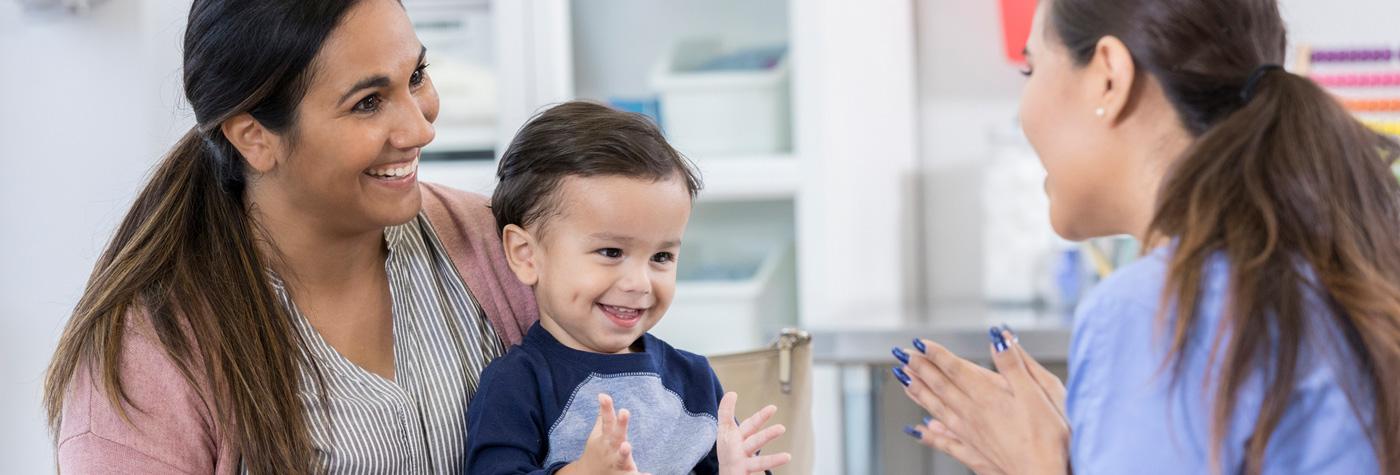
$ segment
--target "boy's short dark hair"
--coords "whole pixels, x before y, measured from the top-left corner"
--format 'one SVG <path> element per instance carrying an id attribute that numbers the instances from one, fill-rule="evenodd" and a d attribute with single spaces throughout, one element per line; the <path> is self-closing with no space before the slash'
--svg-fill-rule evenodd
<path id="1" fill-rule="evenodd" d="M 558 209 L 557 188 L 565 177 L 615 176 L 660 181 L 679 177 L 693 200 L 703 185 L 694 165 L 669 145 L 658 128 L 646 116 L 621 111 L 590 102 L 572 101 L 551 108 L 535 116 L 521 128 L 502 157 L 496 174 L 498 182 L 490 202 L 499 234 L 507 225 L 514 224 L 524 228 Z"/>

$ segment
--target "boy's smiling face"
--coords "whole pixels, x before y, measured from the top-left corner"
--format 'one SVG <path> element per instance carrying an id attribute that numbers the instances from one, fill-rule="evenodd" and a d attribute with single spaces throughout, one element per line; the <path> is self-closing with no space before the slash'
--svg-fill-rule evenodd
<path id="1" fill-rule="evenodd" d="M 678 177 L 660 181 L 616 176 L 572 177 L 564 178 L 550 200 L 555 208 L 524 230 L 515 225 L 507 226 L 502 235 L 510 265 L 520 280 L 533 287 L 541 314 L 541 325 L 563 344 L 578 350 L 609 354 L 630 352 L 631 345 L 662 318 L 674 295 L 678 251 L 691 211 L 691 195 Z"/>

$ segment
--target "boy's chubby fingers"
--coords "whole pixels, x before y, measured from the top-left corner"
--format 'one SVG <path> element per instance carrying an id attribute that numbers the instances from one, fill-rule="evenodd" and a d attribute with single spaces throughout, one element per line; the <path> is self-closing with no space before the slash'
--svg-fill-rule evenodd
<path id="1" fill-rule="evenodd" d="M 612 433 L 612 440 L 614 444 L 625 443 L 627 442 L 628 427 L 630 420 L 630 412 L 626 409 L 622 409 L 618 412 L 617 423 L 613 426 Z"/>
<path id="2" fill-rule="evenodd" d="M 735 415 L 738 396 L 736 392 L 726 392 L 720 402 L 718 410 L 718 424 L 721 429 L 725 429 L 736 428 Z"/>
<path id="3" fill-rule="evenodd" d="M 752 454 L 756 453 L 765 446 L 785 433 L 786 429 L 784 425 L 780 424 L 776 424 L 765 429 L 749 437 L 744 441 L 743 448 L 745 454 Z"/>
<path id="4" fill-rule="evenodd" d="M 748 460 L 746 470 L 750 472 L 761 472 L 774 469 L 791 462 L 791 454 L 785 453 L 772 454 L 754 457 Z"/>
<path id="5" fill-rule="evenodd" d="M 770 405 L 763 408 L 742 422 L 740 426 L 740 432 L 746 438 L 754 434 L 766 424 L 777 411 L 777 406 Z"/>
<path id="6" fill-rule="evenodd" d="M 634 472 L 638 469 L 633 462 L 632 455 L 632 445 L 628 442 L 624 442 L 618 447 L 617 456 L 614 466 L 616 469 L 626 472 Z"/>
<path id="7" fill-rule="evenodd" d="M 604 434 L 611 434 L 612 428 L 616 423 L 616 414 L 613 406 L 613 402 L 610 396 L 606 394 L 598 394 L 599 410 L 598 419 Z"/>

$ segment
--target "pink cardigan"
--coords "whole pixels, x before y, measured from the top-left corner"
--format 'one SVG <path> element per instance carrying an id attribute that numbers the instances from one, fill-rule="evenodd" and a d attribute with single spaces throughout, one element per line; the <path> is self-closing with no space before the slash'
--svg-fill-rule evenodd
<path id="1" fill-rule="evenodd" d="M 103 473 L 180 474 L 235 473 L 238 467 L 237 456 L 221 438 L 211 410 L 181 375 L 159 345 L 147 320 L 132 317 L 128 322 L 119 368 L 129 397 L 140 410 L 128 408 L 131 424 L 127 424 L 110 404 L 100 384 L 94 385 L 87 370 L 78 371 L 65 401 L 57 445 L 57 458 L 61 472 L 75 474 Z M 496 332 L 508 346 L 516 343 L 539 316 L 532 291 L 517 280 L 506 264 L 486 197 L 431 184 L 422 184 L 423 209 L 461 277 L 487 315 Z"/>

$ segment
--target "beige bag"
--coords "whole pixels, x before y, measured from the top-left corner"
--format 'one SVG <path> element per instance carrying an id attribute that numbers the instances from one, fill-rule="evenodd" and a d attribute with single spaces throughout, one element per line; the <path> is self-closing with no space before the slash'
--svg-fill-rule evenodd
<path id="1" fill-rule="evenodd" d="M 812 474 L 813 440 L 811 416 L 811 372 L 812 360 L 810 335 L 800 330 L 784 329 L 775 342 L 767 348 L 745 352 L 710 356 L 709 361 L 725 390 L 737 392 L 739 396 L 736 415 L 740 421 L 769 404 L 777 406 L 778 410 L 768 425 L 782 423 L 786 428 L 786 433 L 763 449 L 763 453 L 790 453 L 793 459 L 790 463 L 772 472 L 776 474 Z"/>

